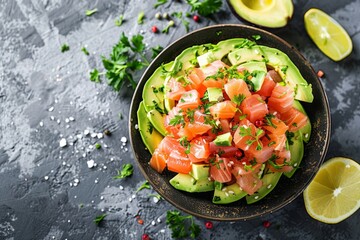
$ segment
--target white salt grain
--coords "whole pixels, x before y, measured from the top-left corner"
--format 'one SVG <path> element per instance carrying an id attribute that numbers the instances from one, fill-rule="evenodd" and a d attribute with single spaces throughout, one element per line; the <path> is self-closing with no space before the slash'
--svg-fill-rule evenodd
<path id="1" fill-rule="evenodd" d="M 67 146 L 67 142 L 65 138 L 62 138 L 59 143 L 60 147 L 63 147 Z"/>

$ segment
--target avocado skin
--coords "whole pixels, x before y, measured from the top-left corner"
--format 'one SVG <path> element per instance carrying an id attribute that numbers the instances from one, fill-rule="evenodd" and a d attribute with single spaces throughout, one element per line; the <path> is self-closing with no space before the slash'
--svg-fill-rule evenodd
<path id="1" fill-rule="evenodd" d="M 143 141 L 145 145 L 151 154 L 153 154 L 153 153 L 161 141 L 162 141 L 163 137 L 157 130 L 153 128 L 151 132 L 148 130 L 150 130 L 149 126 L 152 126 L 148 118 L 147 119 L 147 115 L 143 102 L 141 102 L 138 109 L 137 113 L 138 125 L 140 134 Z"/>
<path id="2" fill-rule="evenodd" d="M 244 4 L 243 5 L 244 0 L 227 0 L 228 5 L 233 14 L 241 21 L 245 21 L 249 23 L 264 27 L 271 28 L 281 28 L 286 26 L 293 16 L 294 8 L 292 0 L 274 0 L 275 2 L 274 6 L 270 8 L 265 11 L 255 11 L 249 8 Z M 248 0 L 249 3 L 252 0 Z"/>

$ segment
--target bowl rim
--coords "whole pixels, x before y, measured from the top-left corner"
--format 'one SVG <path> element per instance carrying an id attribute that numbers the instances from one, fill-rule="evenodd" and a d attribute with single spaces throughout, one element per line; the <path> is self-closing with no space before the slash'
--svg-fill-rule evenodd
<path id="1" fill-rule="evenodd" d="M 285 201 L 260 213 L 256 213 L 245 217 L 226 217 L 226 218 L 215 216 L 206 215 L 188 210 L 185 206 L 185 204 L 181 205 L 175 202 L 165 194 L 161 194 L 161 192 L 157 186 L 148 175 L 136 156 L 133 156 L 142 174 L 145 178 L 152 186 L 155 191 L 168 202 L 179 210 L 199 218 L 217 221 L 244 221 L 260 217 L 267 214 L 272 213 L 284 207 L 292 202 L 303 192 L 313 179 L 324 161 L 330 143 L 331 129 L 331 117 L 329 103 L 327 95 L 323 85 L 318 77 L 316 78 L 319 83 L 319 89 L 322 94 L 323 101 L 325 104 L 325 110 L 327 120 L 326 133 L 324 140 L 324 144 L 322 148 L 321 157 L 317 162 L 316 166 L 316 170 L 313 171 L 310 176 L 304 184 L 304 187 L 290 197 Z M 145 77 L 161 55 L 165 53 L 175 45 L 192 35 L 212 29 L 227 27 L 243 29 L 249 29 L 269 36 L 279 42 L 286 47 L 292 49 L 297 56 L 301 58 L 301 60 L 310 70 L 313 75 L 317 76 L 310 62 L 293 46 L 283 39 L 276 35 L 260 28 L 241 24 L 217 24 L 197 29 L 186 34 L 173 41 L 155 58 L 152 61 L 141 76 L 133 95 L 131 101 L 129 114 L 131 114 L 135 106 L 134 107 L 136 95 L 142 94 L 143 85 L 142 87 L 140 83 L 148 81 Z M 135 151 L 133 140 L 132 128 L 135 120 L 129 117 L 129 131 L 131 146 L 134 155 Z M 150 74 L 156 70 L 154 69 Z M 137 92 L 141 90 L 141 93 Z"/>

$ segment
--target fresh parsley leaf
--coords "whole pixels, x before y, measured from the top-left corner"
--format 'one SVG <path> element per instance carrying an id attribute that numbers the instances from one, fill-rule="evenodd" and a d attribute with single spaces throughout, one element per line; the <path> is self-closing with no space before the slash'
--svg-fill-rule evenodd
<path id="1" fill-rule="evenodd" d="M 219 11 L 222 5 L 222 1 L 220 0 L 187 0 L 187 2 L 191 7 L 191 11 L 194 12 L 196 11 L 197 12 L 201 15 L 206 17 Z"/>
<path id="2" fill-rule="evenodd" d="M 240 43 L 234 46 L 236 48 L 250 48 L 255 45 L 256 45 L 256 42 L 252 41 L 248 39 L 242 39 L 244 40 Z"/>
<path id="3" fill-rule="evenodd" d="M 295 134 L 294 132 L 286 131 L 285 133 L 287 140 L 287 141 L 289 145 L 293 145 L 294 144 L 293 139 L 295 135 Z"/>
<path id="4" fill-rule="evenodd" d="M 151 48 L 152 54 L 152 58 L 154 59 L 164 48 L 162 46 L 158 45 L 156 46 Z"/>
<path id="5" fill-rule="evenodd" d="M 143 11 L 139 13 L 137 19 L 138 24 L 140 25 L 144 23 L 145 14 Z"/>
<path id="6" fill-rule="evenodd" d="M 153 124 L 149 121 L 148 120 L 147 129 L 148 133 L 151 134 L 153 133 L 154 128 Z"/>
<path id="7" fill-rule="evenodd" d="M 274 118 L 276 117 L 272 114 L 266 114 L 265 116 L 266 124 L 269 126 L 273 127 L 275 130 L 277 127 L 272 121 L 273 117 Z"/>
<path id="8" fill-rule="evenodd" d="M 87 47 L 82 47 L 81 50 L 84 54 L 88 56 L 90 54 L 89 51 L 85 48 Z"/>
<path id="9" fill-rule="evenodd" d="M 240 126 L 239 133 L 242 137 L 248 136 L 250 137 L 246 142 L 246 144 L 250 146 L 251 145 L 256 142 L 257 143 L 256 148 L 256 150 L 261 150 L 262 148 L 262 144 L 260 140 L 261 136 L 264 132 L 264 130 L 260 129 L 256 129 L 255 134 L 253 134 L 253 131 L 251 127 L 245 126 Z"/>
<path id="10" fill-rule="evenodd" d="M 194 222 L 194 217 L 190 215 L 181 215 L 181 213 L 177 210 L 168 210 L 167 212 L 166 219 L 166 223 L 173 233 L 171 234 L 172 238 L 183 238 L 190 237 L 194 239 L 199 236 L 199 235 L 201 231 L 200 227 Z"/>
<path id="11" fill-rule="evenodd" d="M 107 215 L 108 214 L 101 214 L 103 215 L 96 216 L 94 220 L 94 222 L 97 226 L 104 220 Z"/>
<path id="12" fill-rule="evenodd" d="M 85 12 L 86 16 L 90 16 L 96 13 L 98 10 L 97 8 L 93 8 L 95 9 L 87 10 Z"/>
<path id="13" fill-rule="evenodd" d="M 136 192 L 138 192 L 144 189 L 151 189 L 150 185 L 148 181 L 145 181 L 137 190 Z"/>
<path id="14" fill-rule="evenodd" d="M 183 115 L 175 115 L 174 117 L 170 119 L 169 124 L 170 125 L 175 126 L 179 124 L 184 125 L 185 125 L 185 121 Z"/>
<path id="15" fill-rule="evenodd" d="M 118 19 L 115 20 L 115 25 L 118 26 L 118 27 L 122 25 L 124 21 L 124 15 L 120 15 Z"/>
<path id="16" fill-rule="evenodd" d="M 179 139 L 179 141 L 180 145 L 184 147 L 185 149 L 186 147 L 185 153 L 188 154 L 190 153 L 190 142 L 188 141 L 186 136 L 182 137 Z"/>
<path id="17" fill-rule="evenodd" d="M 181 21 L 182 25 L 184 25 L 186 32 L 190 31 L 189 30 L 189 23 L 190 25 L 189 21 L 185 20 L 183 17 L 183 16 L 182 12 L 173 12 L 172 15 L 173 16 L 177 18 Z"/>
<path id="18" fill-rule="evenodd" d="M 90 80 L 96 83 L 100 83 L 101 82 L 100 78 L 100 74 L 98 70 L 96 69 L 92 69 L 94 70 L 90 72 Z"/>
<path id="19" fill-rule="evenodd" d="M 239 95 L 235 95 L 232 101 L 236 104 L 239 105 L 241 105 L 242 101 L 247 97 L 243 94 L 237 94 Z"/>
<path id="20" fill-rule="evenodd" d="M 63 53 L 70 50 L 70 49 L 69 45 L 65 44 L 64 43 L 61 47 L 61 52 Z"/>
<path id="21" fill-rule="evenodd" d="M 166 1 L 168 0 L 157 0 L 157 1 L 154 5 L 154 7 L 155 9 L 160 6 L 168 2 Z"/>
<path id="22" fill-rule="evenodd" d="M 123 178 L 131 176 L 133 173 L 133 165 L 128 163 L 122 166 L 122 170 L 117 170 L 117 175 L 112 178 L 116 179 L 123 179 Z"/>
<path id="23" fill-rule="evenodd" d="M 262 39 L 261 38 L 261 36 L 259 35 L 252 35 L 252 38 L 257 41 L 258 40 Z"/>

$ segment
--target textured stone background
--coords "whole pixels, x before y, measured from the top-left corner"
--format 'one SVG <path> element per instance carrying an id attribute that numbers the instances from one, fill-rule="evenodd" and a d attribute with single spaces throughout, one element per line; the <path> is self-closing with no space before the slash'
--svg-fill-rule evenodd
<path id="1" fill-rule="evenodd" d="M 148 195 L 156 193 L 148 189 L 135 193 L 144 180 L 136 165 L 133 177 L 118 181 L 112 178 L 123 163 L 134 163 L 129 143 L 122 147 L 120 140 L 122 136 L 128 137 L 128 114 L 132 91 L 128 90 L 116 93 L 105 84 L 95 84 L 89 81 L 89 71 L 95 67 L 101 67 L 100 55 L 107 55 L 123 31 L 128 35 L 143 33 L 145 42 L 151 47 L 159 44 L 165 46 L 186 33 L 184 28 L 176 19 L 177 27 L 171 29 L 169 34 L 154 34 L 149 30 L 155 23 L 161 30 L 167 22 L 154 19 L 155 12 L 190 11 L 189 6 L 182 1 L 170 1 L 156 10 L 152 7 L 156 0 L 100 0 L 96 1 L 74 0 L 0 0 L 0 213 L 0 239 L 141 239 L 142 233 L 147 233 L 154 239 L 171 239 L 171 233 L 165 224 L 165 211 L 175 208 L 163 200 L 157 203 Z M 360 83 L 359 79 L 360 71 L 360 0 L 326 1 L 295 1 L 295 14 L 287 28 L 272 31 L 297 47 L 312 64 L 315 70 L 322 69 L 327 75 L 322 81 L 328 95 L 332 116 L 332 136 L 327 158 L 335 156 L 348 156 L 360 162 L 358 151 L 360 144 Z M 305 211 L 303 200 L 300 196 L 285 208 L 270 215 L 250 221 L 229 223 L 215 222 L 212 231 L 204 228 L 205 220 L 195 219 L 202 228 L 201 239 L 360 239 L 360 211 L 338 225 L 326 225 L 311 219 Z M 311 7 L 321 8 L 340 22 L 353 38 L 354 50 L 350 57 L 338 64 L 323 55 L 306 35 L 303 24 L 303 14 Z M 218 23 L 241 23 L 230 14 L 225 1 L 221 12 L 208 19 L 203 18 L 199 24 L 190 19 L 190 30 Z M 107 128 L 113 132 L 111 137 L 98 138 L 84 135 L 85 129 L 97 134 Z M 92 220 L 101 213 L 109 214 L 100 228 L 95 225 Z M 145 25 L 137 25 L 136 18 L 141 9 L 146 12 Z M 115 26 L 114 21 L 122 13 L 127 21 L 120 27 Z M 96 7 L 99 11 L 90 17 L 85 16 L 85 11 Z M 89 169 L 86 162 L 92 158 L 97 164 L 97 168 Z M 59 148 L 60 138 L 67 138 L 68 147 Z M 70 51 L 61 54 L 60 48 L 66 42 L 70 47 Z M 138 212 L 144 221 L 143 225 L 138 224 L 134 217 Z M 98 141 L 104 147 L 99 150 L 90 148 Z M 273 224 L 267 229 L 262 226 L 263 220 L 268 220 Z M 86 56 L 80 49 L 85 45 L 90 52 L 90 56 Z"/>

